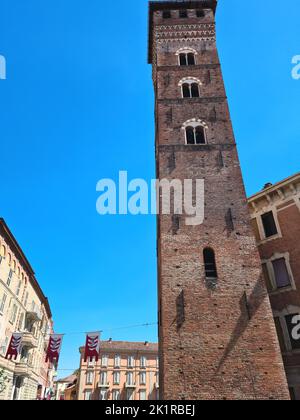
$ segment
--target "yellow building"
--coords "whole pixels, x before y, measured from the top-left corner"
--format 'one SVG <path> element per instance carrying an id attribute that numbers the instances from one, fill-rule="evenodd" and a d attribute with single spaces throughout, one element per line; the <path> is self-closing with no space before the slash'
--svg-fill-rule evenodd
<path id="1" fill-rule="evenodd" d="M 88 363 L 84 362 L 84 347 L 80 348 L 81 359 L 79 375 L 77 385 L 77 395 L 79 400 L 155 400 L 159 399 L 159 377 L 158 354 L 158 346 L 156 343 L 140 342 L 125 342 L 108 340 L 110 341 L 102 341 L 100 345 L 100 357 L 98 362 Z"/>
<path id="2" fill-rule="evenodd" d="M 3 219 L 0 219 L 0 371 L 5 375 L 4 389 L 0 390 L 0 400 L 32 400 L 38 398 L 44 398 L 53 386 L 53 379 L 54 371 L 45 361 L 45 352 L 49 336 L 53 329 L 52 315 L 48 301 L 44 295 L 35 277 L 34 272 L 22 250 Z M 23 345 L 21 353 L 16 361 L 9 361 L 5 359 L 6 353 L 12 334 L 16 332 L 23 333 Z"/>

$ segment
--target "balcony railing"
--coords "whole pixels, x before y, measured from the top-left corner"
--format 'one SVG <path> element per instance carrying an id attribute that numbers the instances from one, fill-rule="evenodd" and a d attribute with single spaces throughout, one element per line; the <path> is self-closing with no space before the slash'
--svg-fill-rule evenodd
<path id="1" fill-rule="evenodd" d="M 22 362 L 16 363 L 14 372 L 16 376 L 27 377 L 29 377 L 30 376 L 32 371 L 27 362 L 26 362 L 20 361 Z"/>
<path id="2" fill-rule="evenodd" d="M 34 348 L 36 348 L 38 345 L 37 341 L 33 335 L 32 333 L 24 331 L 26 332 L 23 333 L 22 342 L 23 347 Z"/>
<path id="3" fill-rule="evenodd" d="M 34 322 L 41 321 L 42 319 L 42 317 L 40 309 L 34 305 L 32 305 L 27 312 L 26 315 L 27 318 Z"/>
<path id="4" fill-rule="evenodd" d="M 110 386 L 110 385 L 107 381 L 107 383 L 98 382 L 98 388 L 109 388 Z"/>

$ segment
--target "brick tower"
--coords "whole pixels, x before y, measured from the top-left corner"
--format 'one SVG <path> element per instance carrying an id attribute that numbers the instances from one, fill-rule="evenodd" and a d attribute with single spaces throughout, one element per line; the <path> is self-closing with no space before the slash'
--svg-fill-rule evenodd
<path id="1" fill-rule="evenodd" d="M 149 18 L 149 61 L 153 66 L 153 76 L 155 92 L 157 177 L 170 179 L 205 179 L 205 222 L 198 226 L 188 226 L 184 221 L 184 215 L 160 215 L 158 219 L 158 266 L 159 288 L 160 382 L 161 398 L 169 400 L 214 399 L 290 399 L 278 342 L 266 289 L 262 278 L 260 262 L 250 222 L 245 193 L 215 40 L 215 20 L 216 0 L 181 1 L 150 1 Z"/>

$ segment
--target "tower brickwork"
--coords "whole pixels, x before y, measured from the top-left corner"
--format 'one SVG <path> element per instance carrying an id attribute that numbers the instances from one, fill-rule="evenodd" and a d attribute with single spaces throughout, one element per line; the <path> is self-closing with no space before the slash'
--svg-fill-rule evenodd
<path id="1" fill-rule="evenodd" d="M 153 66 L 153 76 L 155 92 L 157 178 L 162 179 L 205 179 L 205 220 L 200 226 L 190 226 L 185 223 L 185 215 L 159 215 L 158 220 L 159 331 L 160 347 L 160 390 L 162 399 L 290 399 L 277 337 L 267 292 L 262 277 L 260 261 L 250 221 L 246 198 L 215 40 L 215 21 L 216 1 L 212 0 L 192 1 L 170 1 L 150 2 L 149 17 L 149 61 Z"/>

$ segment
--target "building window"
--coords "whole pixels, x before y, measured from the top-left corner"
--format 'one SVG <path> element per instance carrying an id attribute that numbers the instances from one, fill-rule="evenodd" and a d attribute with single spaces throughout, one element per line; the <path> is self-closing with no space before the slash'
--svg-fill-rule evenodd
<path id="1" fill-rule="evenodd" d="M 189 83 L 187 82 L 182 85 L 182 94 L 183 98 L 197 98 L 200 96 L 199 85 L 196 83 Z"/>
<path id="2" fill-rule="evenodd" d="M 189 145 L 201 145 L 206 144 L 206 138 L 205 129 L 203 126 L 199 125 L 197 126 L 190 126 L 186 127 L 186 144 Z"/>
<path id="3" fill-rule="evenodd" d="M 163 11 L 163 14 L 162 15 L 164 19 L 170 19 L 171 17 L 171 11 Z"/>
<path id="4" fill-rule="evenodd" d="M 274 271 L 276 287 L 278 289 L 286 287 L 291 286 L 291 281 L 287 267 L 285 258 L 278 258 L 280 259 L 273 260 L 272 263 Z"/>
<path id="5" fill-rule="evenodd" d="M 20 316 L 18 324 L 18 330 L 21 331 L 23 330 L 24 318 L 24 314 L 23 312 Z"/>
<path id="6" fill-rule="evenodd" d="M 114 367 L 116 368 L 120 368 L 121 366 L 121 359 L 120 355 L 115 355 L 114 362 Z"/>
<path id="7" fill-rule="evenodd" d="M 101 363 L 102 367 L 107 367 L 108 365 L 108 356 L 106 355 L 102 355 L 102 359 Z"/>
<path id="8" fill-rule="evenodd" d="M 179 54 L 179 58 L 180 66 L 194 66 L 196 63 L 195 57 L 195 53 L 191 52 L 183 52 Z"/>
<path id="9" fill-rule="evenodd" d="M 128 389 L 126 395 L 126 399 L 129 400 L 133 400 L 134 398 L 134 391 L 130 389 Z"/>
<path id="10" fill-rule="evenodd" d="M 120 400 L 120 391 L 118 390 L 113 390 L 112 393 L 112 400 Z"/>
<path id="11" fill-rule="evenodd" d="M 113 381 L 114 385 L 119 385 L 120 383 L 120 372 L 114 372 L 113 375 Z"/>
<path id="12" fill-rule="evenodd" d="M 140 390 L 140 400 L 146 400 L 147 399 L 146 396 L 146 390 Z"/>
<path id="13" fill-rule="evenodd" d="M 99 399 L 104 401 L 108 399 L 108 392 L 105 390 L 100 390 Z"/>
<path id="14" fill-rule="evenodd" d="M 94 381 L 94 372 L 92 371 L 88 371 L 86 375 L 86 385 L 92 385 Z"/>
<path id="15" fill-rule="evenodd" d="M 102 371 L 100 374 L 100 385 L 105 386 L 107 385 L 107 373 L 106 371 Z"/>
<path id="16" fill-rule="evenodd" d="M 18 309 L 16 304 L 14 304 L 12 309 L 10 319 L 10 323 L 13 324 L 15 323 L 17 315 L 17 311 Z"/>
<path id="17" fill-rule="evenodd" d="M 87 390 L 86 392 L 85 390 L 85 398 L 83 399 L 88 400 L 92 400 L 92 392 L 91 390 Z"/>
<path id="18" fill-rule="evenodd" d="M 186 18 L 188 17 L 188 13 L 187 10 L 180 10 L 179 13 L 179 17 L 182 18 Z"/>
<path id="19" fill-rule="evenodd" d="M 0 312 L 3 313 L 4 311 L 7 298 L 7 295 L 4 293 L 1 300 L 0 307 Z"/>
<path id="20" fill-rule="evenodd" d="M 134 385 L 134 377 L 133 372 L 128 372 L 127 375 L 127 385 L 131 386 Z"/>
<path id="21" fill-rule="evenodd" d="M 133 368 L 134 366 L 134 357 L 132 356 L 128 356 L 128 368 Z"/>
<path id="22" fill-rule="evenodd" d="M 206 248 L 203 252 L 205 268 L 206 279 L 215 279 L 218 277 L 214 251 L 210 248 Z"/>
<path id="23" fill-rule="evenodd" d="M 299 332 L 299 327 L 296 326 L 299 325 L 299 314 L 291 314 L 293 315 L 289 315 L 285 316 L 285 319 L 290 339 L 292 348 L 294 350 L 299 350 L 300 348 L 300 340 L 297 336 Z"/>
<path id="24" fill-rule="evenodd" d="M 146 372 L 141 372 L 140 375 L 140 385 L 146 385 Z"/>
<path id="25" fill-rule="evenodd" d="M 18 284 L 16 292 L 16 296 L 18 297 L 20 293 L 22 283 L 21 280 L 18 282 Z"/>
<path id="26" fill-rule="evenodd" d="M 7 281 L 7 285 L 10 286 L 12 281 L 13 270 L 11 269 L 10 269 Z"/>
<path id="27" fill-rule="evenodd" d="M 274 216 L 272 211 L 266 213 L 261 216 L 263 226 L 266 239 L 267 238 L 269 238 L 273 236 L 278 234 L 278 232 Z"/>
<path id="28" fill-rule="evenodd" d="M 196 16 L 199 18 L 201 18 L 205 17 L 205 13 L 204 10 L 197 10 L 196 12 Z"/>
<path id="29" fill-rule="evenodd" d="M 140 367 L 142 368 L 146 368 L 147 366 L 147 360 L 146 356 L 142 356 L 140 359 Z"/>

